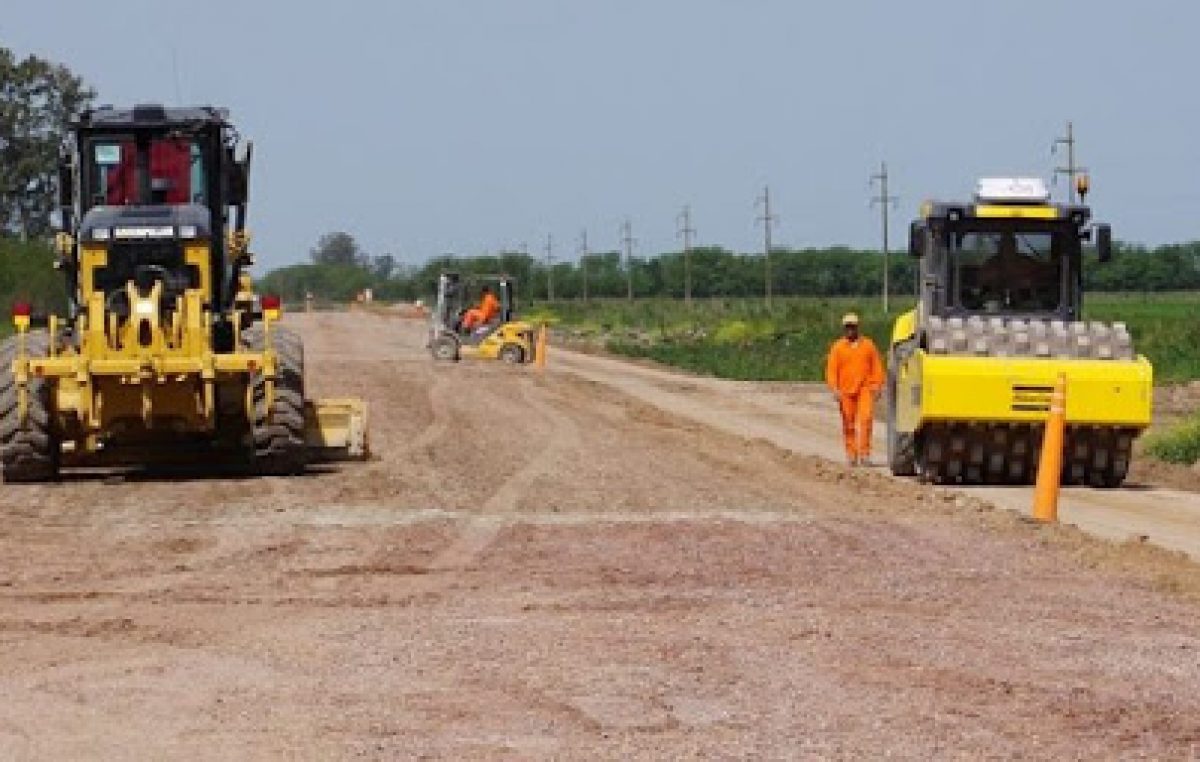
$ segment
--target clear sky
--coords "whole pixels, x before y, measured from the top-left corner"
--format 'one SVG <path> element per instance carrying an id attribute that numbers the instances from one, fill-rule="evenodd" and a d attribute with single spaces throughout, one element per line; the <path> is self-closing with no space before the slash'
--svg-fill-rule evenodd
<path id="1" fill-rule="evenodd" d="M 447 250 L 470 255 L 526 243 L 535 254 L 551 232 L 559 258 L 575 256 L 580 232 L 586 226 L 593 250 L 617 248 L 621 220 L 631 217 L 640 255 L 676 247 L 675 217 L 689 203 L 700 242 L 753 251 L 761 246 L 753 200 L 768 182 L 780 220 L 776 245 L 878 245 L 880 224 L 868 206 L 870 173 L 886 158 L 900 202 L 891 231 L 897 245 L 921 198 L 968 196 L 977 175 L 1050 173 L 1052 140 L 1075 121 L 1081 162 L 1093 172 L 1092 206 L 1120 238 L 1151 244 L 1200 238 L 1200 90 L 1195 83 L 1200 6 L 1195 0 L 950 2 L 754 0 L 420 0 L 322 2 L 318 0 L 103 0 L 13 2 L 0 13 L 0 44 L 65 62 L 99 89 L 101 102 L 210 102 L 227 106 L 256 147 L 250 220 L 262 266 L 302 260 L 319 233 L 347 229 L 372 253 L 390 252 L 411 263 Z"/>

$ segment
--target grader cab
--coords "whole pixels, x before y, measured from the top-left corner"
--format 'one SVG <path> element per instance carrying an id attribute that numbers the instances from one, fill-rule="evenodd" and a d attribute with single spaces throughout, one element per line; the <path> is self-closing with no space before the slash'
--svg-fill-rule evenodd
<path id="1" fill-rule="evenodd" d="M 245 225 L 251 146 L 238 155 L 239 139 L 224 109 L 140 106 L 129 109 L 102 108 L 85 112 L 72 126 L 71 140 L 60 170 L 62 230 L 56 240 L 57 266 L 66 279 L 68 312 L 34 327 L 27 303 L 13 306 L 16 334 L 0 347 L 0 464 L 5 482 L 53 480 L 63 465 L 141 465 L 182 460 L 243 463 L 263 475 L 300 472 L 313 457 L 366 454 L 366 411 L 360 400 L 308 401 L 305 392 L 303 344 L 297 334 L 280 324 L 280 300 L 254 294 L 245 270 L 252 262 Z"/>

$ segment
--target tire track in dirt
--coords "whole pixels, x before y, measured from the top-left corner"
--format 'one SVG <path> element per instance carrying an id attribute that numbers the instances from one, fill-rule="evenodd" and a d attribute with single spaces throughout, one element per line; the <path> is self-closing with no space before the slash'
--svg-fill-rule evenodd
<path id="1" fill-rule="evenodd" d="M 549 424 L 549 432 L 536 455 L 497 488 L 481 508 L 480 515 L 462 519 L 464 525 L 457 539 L 430 561 L 429 569 L 440 571 L 470 567 L 495 541 L 501 532 L 512 523 L 512 514 L 517 512 L 521 499 L 535 480 L 553 472 L 565 453 L 580 447 L 581 440 L 577 426 L 570 416 L 549 405 L 536 405 L 532 391 L 535 380 L 527 377 L 520 380 L 521 400 L 527 408 L 538 410 L 540 418 Z"/>
<path id="2" fill-rule="evenodd" d="M 401 456 L 426 450 L 447 437 L 449 433 L 449 414 L 445 399 L 445 393 L 443 387 L 437 384 L 429 384 L 426 395 L 431 417 L 430 423 L 415 437 L 403 447 L 402 451 L 396 454 Z"/>

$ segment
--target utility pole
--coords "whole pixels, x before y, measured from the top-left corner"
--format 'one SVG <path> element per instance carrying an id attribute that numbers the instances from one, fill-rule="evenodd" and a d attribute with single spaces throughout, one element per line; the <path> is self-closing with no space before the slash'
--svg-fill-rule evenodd
<path id="1" fill-rule="evenodd" d="M 677 218 L 678 227 L 677 236 L 683 239 L 684 275 L 684 291 L 685 303 L 690 306 L 692 301 L 691 247 L 692 243 L 692 237 L 696 232 L 691 223 L 691 217 L 690 206 L 685 205 Z"/>
<path id="2" fill-rule="evenodd" d="M 632 254 L 633 244 L 637 241 L 632 236 L 632 227 L 631 220 L 627 218 L 622 226 L 622 241 L 625 253 L 625 263 L 627 286 L 627 301 L 633 301 L 633 273 Z"/>
<path id="3" fill-rule="evenodd" d="M 773 279 L 771 263 L 772 239 L 772 230 L 777 220 L 777 216 L 771 213 L 769 186 L 764 186 L 763 194 L 756 199 L 756 208 L 761 205 L 763 211 L 756 221 L 763 223 L 764 235 L 764 282 L 765 288 L 764 292 L 766 305 L 770 307 L 772 302 L 773 288 Z"/>
<path id="4" fill-rule="evenodd" d="M 588 261 L 589 255 L 587 233 L 586 228 L 582 230 L 580 245 L 580 261 L 582 277 L 582 295 L 584 303 L 589 302 L 589 284 Z"/>
<path id="5" fill-rule="evenodd" d="M 1077 166 L 1075 149 L 1076 143 L 1072 122 L 1068 120 L 1066 128 L 1066 136 L 1055 139 L 1052 144 L 1052 154 L 1056 154 L 1059 146 L 1065 146 L 1067 154 L 1067 163 L 1065 167 L 1060 166 L 1054 169 L 1054 181 L 1061 175 L 1067 175 L 1069 187 L 1069 197 L 1071 205 L 1077 203 L 1077 177 L 1087 172 L 1086 168 Z"/>
<path id="6" fill-rule="evenodd" d="M 553 239 L 551 234 L 547 234 L 544 250 L 547 284 L 547 301 L 553 301 Z"/>
<path id="7" fill-rule="evenodd" d="M 889 175 L 886 162 L 881 162 L 881 167 L 879 172 L 871 176 L 871 185 L 878 184 L 878 194 L 873 196 L 871 200 L 872 207 L 878 206 L 881 211 L 883 258 L 883 278 L 882 299 L 883 311 L 886 316 L 889 312 L 889 209 L 897 204 L 898 197 L 889 194 Z"/>

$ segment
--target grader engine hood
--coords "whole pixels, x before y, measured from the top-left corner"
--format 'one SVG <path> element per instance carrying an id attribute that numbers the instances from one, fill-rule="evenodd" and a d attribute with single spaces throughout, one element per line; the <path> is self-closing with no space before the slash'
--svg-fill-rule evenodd
<path id="1" fill-rule="evenodd" d="M 81 221 L 79 234 L 82 242 L 135 241 L 208 238 L 211 232 L 211 214 L 207 208 L 199 204 L 182 204 L 178 205 L 150 206 L 97 206 L 88 211 Z"/>

